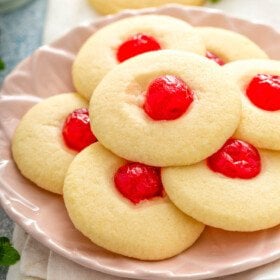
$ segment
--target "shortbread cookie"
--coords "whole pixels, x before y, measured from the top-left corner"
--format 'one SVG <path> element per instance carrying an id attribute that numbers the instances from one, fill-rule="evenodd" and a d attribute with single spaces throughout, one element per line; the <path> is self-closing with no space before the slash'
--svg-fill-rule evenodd
<path id="1" fill-rule="evenodd" d="M 280 75 L 280 62 L 271 60 L 247 60 L 230 63 L 224 67 L 224 68 L 228 74 L 232 76 L 233 80 L 239 87 L 242 93 L 241 98 L 242 96 L 243 109 L 241 122 L 236 132 L 236 137 L 249 142 L 260 148 L 275 150 L 280 150 Z"/>
<path id="2" fill-rule="evenodd" d="M 172 0 L 174 1 L 166 0 L 142 0 L 140 1 L 122 0 L 107 1 L 101 0 L 89 0 L 90 3 L 99 13 L 104 14 L 110 14 L 118 12 L 124 9 L 139 9 L 143 8 L 160 6 L 166 4 L 175 3 L 185 5 L 203 5 L 205 2 L 205 0 Z"/>
<path id="3" fill-rule="evenodd" d="M 255 231 L 272 227 L 280 224 L 280 190 L 279 186 L 280 176 L 280 153 L 271 151 L 263 150 L 258 151 L 252 146 L 239 140 L 229 140 L 221 150 L 206 161 L 201 162 L 192 166 L 163 168 L 161 172 L 163 184 L 166 191 L 170 198 L 179 209 L 196 219 L 208 225 L 219 228 L 232 231 Z"/>
<path id="4" fill-rule="evenodd" d="M 171 257 L 180 253 L 192 245 L 200 235 L 205 226 L 184 214 L 173 205 L 163 192 L 159 172 L 155 168 L 135 163 L 129 163 L 108 151 L 101 144 L 97 143 L 90 146 L 78 154 L 70 166 L 65 180 L 64 191 L 64 201 L 70 217 L 76 228 L 98 245 L 118 254 L 143 260 L 158 260 Z M 153 195 L 151 189 L 155 190 Z"/>
<path id="5" fill-rule="evenodd" d="M 196 30 L 201 36 L 204 40 L 205 45 L 207 50 L 206 56 L 211 59 L 222 65 L 233 61 L 245 59 L 267 59 L 268 55 L 255 43 L 245 36 L 235 32 L 228 30 L 220 28 L 208 27 L 197 27 Z"/>
<path id="6" fill-rule="evenodd" d="M 87 101 L 77 94 L 68 93 L 70 94 L 63 94 L 48 98 L 31 108 L 19 123 L 12 141 L 12 150 L 14 159 L 21 173 L 40 187 L 55 193 L 62 194 L 63 182 L 69 165 L 77 153 L 86 146 L 96 141 L 96 139 L 90 129 L 88 113 L 87 109 L 88 105 Z"/>
<path id="7" fill-rule="evenodd" d="M 160 49 L 175 49 L 193 52 L 204 55 L 205 51 L 205 47 L 203 41 L 190 25 L 183 21 L 169 16 L 151 15 L 141 16 L 126 18 L 111 24 L 101 29 L 92 35 L 85 43 L 80 50 L 74 62 L 72 71 L 74 84 L 78 92 L 89 100 L 94 90 L 105 74 L 117 65 L 127 59 L 142 53 L 150 51 L 156 51 Z"/>
<path id="8" fill-rule="evenodd" d="M 92 97 L 90 105 L 90 115 L 92 128 L 100 142 L 106 147 L 121 157 L 130 160 L 156 166 L 166 166 L 189 165 L 200 161 L 217 151 L 234 132 L 239 124 L 241 109 L 240 94 L 237 88 L 225 74 L 221 67 L 201 56 L 185 52 L 166 50 L 138 56 L 116 67 L 105 77 L 96 89 Z"/>

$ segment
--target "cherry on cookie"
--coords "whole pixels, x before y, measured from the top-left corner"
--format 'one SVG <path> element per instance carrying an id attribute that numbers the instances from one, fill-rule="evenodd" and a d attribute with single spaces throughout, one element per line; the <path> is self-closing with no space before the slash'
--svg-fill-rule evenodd
<path id="1" fill-rule="evenodd" d="M 247 88 L 246 92 L 247 96 L 254 105 L 264 110 L 271 111 L 275 111 L 280 110 L 280 76 L 278 75 L 262 74 L 258 74 L 253 78 Z"/>
<path id="2" fill-rule="evenodd" d="M 162 49 L 160 45 L 154 37 L 150 36 L 140 33 L 138 33 L 131 37 L 120 45 L 117 52 L 117 58 L 119 62 L 122 62 L 137 55 L 147 52 L 159 50 Z"/>
<path id="3" fill-rule="evenodd" d="M 155 167 L 148 166 L 140 163 L 129 163 L 120 167 L 115 174 L 114 179 L 115 185 L 119 192 L 125 197 L 135 204 L 136 204 L 143 200 L 152 198 L 162 196 L 163 192 L 163 188 L 160 176 L 160 169 Z"/>
<path id="4" fill-rule="evenodd" d="M 173 17 L 161 15 L 144 15 L 130 17 L 111 23 L 95 32 L 82 46 L 77 55 L 73 64 L 72 75 L 75 87 L 79 93 L 89 100 L 94 90 L 107 73 L 119 64 L 144 53 L 151 52 L 156 52 L 165 49 L 176 50 L 180 50 L 204 55 L 206 50 L 202 38 L 195 32 L 194 28 L 184 21 Z"/>
<path id="5" fill-rule="evenodd" d="M 215 153 L 215 154 L 208 158 L 207 163 L 209 168 L 215 172 L 218 172 L 228 177 L 233 178 L 250 179 L 256 176 L 260 173 L 261 169 L 261 159 L 258 151 L 255 147 L 248 143 L 244 141 L 236 139 L 229 139 L 223 146 L 220 150 Z"/>
<path id="6" fill-rule="evenodd" d="M 145 200 L 138 204 L 131 203 L 118 194 L 113 177 L 120 179 L 121 184 L 128 184 L 126 188 L 137 187 L 136 191 L 143 199 L 143 192 L 152 196 L 160 193 L 162 188 L 158 168 L 147 166 L 137 163 L 130 163 L 112 153 L 99 143 L 94 143 L 79 153 L 75 158 L 69 169 L 64 182 L 64 200 L 69 216 L 76 228 L 97 245 L 111 251 L 125 256 L 143 260 L 161 260 L 177 255 L 192 245 L 203 231 L 204 225 L 194 220 L 177 209 L 167 197 Z M 135 191 L 130 189 L 125 193 L 130 196 Z M 147 190 L 151 185 L 151 191 Z"/>
<path id="7" fill-rule="evenodd" d="M 86 147 L 93 143 L 97 141 L 96 137 L 94 135 L 91 130 L 90 126 L 90 122 L 88 109 L 84 108 L 79 108 L 69 114 L 65 121 L 62 132 L 63 137 L 65 142 L 68 147 L 74 150 L 79 152 Z"/>
<path id="8" fill-rule="evenodd" d="M 48 191 L 59 194 L 63 194 L 63 187 L 65 176 L 70 164 L 76 155 L 78 150 L 82 148 L 81 145 L 85 145 L 94 140 L 87 123 L 88 119 L 87 109 L 78 109 L 81 108 L 87 108 L 88 105 L 86 100 L 76 93 L 66 93 L 53 96 L 46 99 L 32 107 L 23 117 L 16 130 L 12 140 L 12 147 L 13 157 L 21 173 L 38 186 Z M 67 140 L 75 149 L 69 150 L 63 138 L 63 132 Z M 68 120 L 65 125 L 63 124 L 66 119 Z M 62 130 L 64 125 L 64 132 Z"/>
<path id="9" fill-rule="evenodd" d="M 187 86 L 185 82 L 181 79 L 175 76 L 171 75 L 166 75 L 157 78 L 151 82 L 148 88 L 145 101 L 144 108 L 145 112 L 154 120 L 173 120 L 178 118 L 182 116 L 187 110 L 193 101 L 193 93 Z"/>
<path id="10" fill-rule="evenodd" d="M 242 102 L 242 114 L 241 121 L 235 133 L 234 137 L 252 144 L 257 148 L 280 151 L 280 132 L 279 128 L 280 124 L 280 62 L 276 60 L 271 60 L 259 59 L 257 60 L 251 59 L 249 60 L 243 60 L 227 63 L 223 68 L 227 75 L 229 75 L 239 89 Z"/>

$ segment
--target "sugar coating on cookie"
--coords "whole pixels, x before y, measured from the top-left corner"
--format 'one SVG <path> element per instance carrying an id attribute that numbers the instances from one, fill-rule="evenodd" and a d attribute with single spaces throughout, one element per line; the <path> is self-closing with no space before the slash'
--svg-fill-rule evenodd
<path id="1" fill-rule="evenodd" d="M 12 140 L 12 147 L 13 157 L 19 169 L 24 176 L 29 179 L 42 188 L 55 193 L 62 194 L 63 184 L 66 172 L 70 164 L 77 152 L 67 147 L 62 136 L 62 130 L 66 117 L 75 110 L 81 108 L 87 108 L 88 104 L 86 100 L 81 97 L 77 94 L 71 93 L 50 97 L 31 108 L 21 120 L 16 130 Z"/>
<path id="2" fill-rule="evenodd" d="M 99 12 L 103 14 L 109 14 L 118 12 L 124 9 L 139 9 L 143 8 L 160 6 L 166 4 L 170 4 L 170 0 L 143 0 L 139 1 L 121 0 L 108 1 L 100 0 L 89 0 L 90 4 Z M 201 5 L 205 3 L 205 0 L 173 0 L 172 3 L 180 4 L 185 5 Z"/>
<path id="3" fill-rule="evenodd" d="M 272 227 L 280 224 L 280 192 L 279 183 L 280 153 L 271 151 L 259 150 L 261 158 L 262 170 L 258 175 L 250 179 L 246 179 L 230 178 L 219 173 L 213 171 L 207 166 L 206 161 L 201 162 L 192 166 L 163 168 L 162 171 L 162 181 L 165 189 L 170 198 L 179 209 L 196 219 L 210 226 L 232 231 L 255 231 Z"/>
<path id="4" fill-rule="evenodd" d="M 102 81 L 96 89 L 92 97 L 89 108 L 92 128 L 100 142 L 106 147 L 118 155 L 129 160 L 155 166 L 169 166 L 186 165 L 201 161 L 219 149 L 228 138 L 233 134 L 237 127 L 240 119 L 241 109 L 240 94 L 237 88 L 225 74 L 221 67 L 201 56 L 185 52 L 165 50 L 141 55 L 129 60 L 113 69 Z M 171 75 L 176 76 L 186 83 L 188 87 L 193 93 L 193 100 L 185 113 L 177 119 L 171 120 L 154 120 L 146 113 L 143 107 L 145 101 L 147 89 L 153 80 L 163 75 Z"/>
<path id="5" fill-rule="evenodd" d="M 224 29 L 220 28 L 210 27 L 197 27 L 196 30 L 203 39 L 207 50 L 212 54 L 216 55 L 220 59 L 226 64 L 233 61 L 245 59 L 267 59 L 268 55 L 255 43 L 247 37 L 239 33 Z"/>
<path id="6" fill-rule="evenodd" d="M 203 41 L 190 25 L 183 21 L 169 16 L 155 15 L 140 16 L 127 18 L 108 25 L 95 33 L 86 41 L 80 50 L 73 64 L 72 73 L 74 84 L 78 92 L 86 98 L 90 99 L 91 95 L 98 84 L 102 79 L 106 73 L 120 63 L 117 57 L 119 47 L 133 36 L 140 34 L 151 37 L 160 45 L 161 49 L 175 49 L 188 51 L 203 55 L 205 52 L 205 47 Z"/>
<path id="7" fill-rule="evenodd" d="M 117 190 L 114 184 L 114 174 L 126 161 L 116 156 L 106 149 L 101 144 L 97 143 L 90 146 L 78 154 L 70 166 L 65 180 L 64 189 L 64 199 L 66 207 L 70 217 L 76 228 L 98 245 L 113 252 L 126 256 L 144 260 L 158 260 L 171 257 L 180 253 L 193 244 L 200 235 L 204 228 L 204 225 L 194 220 L 177 209 L 169 200 L 166 196 L 143 201 L 136 205 L 121 195 Z"/>
<path id="8" fill-rule="evenodd" d="M 234 82 L 238 85 L 241 93 L 242 103 L 242 115 L 240 124 L 235 134 L 236 137 L 249 142 L 259 148 L 275 150 L 280 150 L 280 110 L 272 111 L 265 110 L 256 106 L 248 97 L 246 93 L 247 89 L 253 78 L 260 74 L 268 74 L 274 76 L 280 76 L 280 62 L 272 60 L 245 60 L 243 61 L 238 61 L 227 64 L 224 69 L 232 78 Z M 280 87 L 279 87 L 278 91 L 280 91 Z"/>

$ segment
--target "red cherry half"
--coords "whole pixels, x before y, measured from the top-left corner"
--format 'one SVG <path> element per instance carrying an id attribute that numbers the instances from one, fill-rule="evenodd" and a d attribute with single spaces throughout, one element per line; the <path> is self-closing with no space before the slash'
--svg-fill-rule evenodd
<path id="1" fill-rule="evenodd" d="M 233 178 L 250 179 L 256 176 L 260 173 L 261 169 L 261 159 L 258 151 L 255 147 L 250 144 L 240 140 L 234 139 L 229 139 L 220 150 L 207 159 L 207 163 L 209 168 L 215 172 L 218 172 L 228 177 Z"/>
<path id="2" fill-rule="evenodd" d="M 247 88 L 246 92 L 247 96 L 252 103 L 259 108 L 264 110 L 271 111 L 275 111 L 280 110 L 280 76 L 265 74 L 257 74 L 251 81 Z"/>
<path id="3" fill-rule="evenodd" d="M 177 77 L 172 75 L 164 75 L 166 76 L 161 76 L 152 81 L 149 86 L 146 95 L 146 99 L 144 105 L 144 109 L 147 114 L 154 120 L 174 120 L 182 116 L 187 110 L 193 101 L 193 92 L 189 89 L 184 81 Z"/>
<path id="4" fill-rule="evenodd" d="M 161 181 L 160 172 L 160 168 L 153 167 L 149 166 L 139 163 L 129 163 L 120 167 L 115 174 L 114 179 L 115 185 L 118 190 L 124 197 L 128 199 L 135 204 L 136 204 L 143 200 L 150 199 L 155 197 L 159 197 L 163 195 L 163 186 Z"/>
<path id="5" fill-rule="evenodd" d="M 76 110 L 69 114 L 65 121 L 62 132 L 63 137 L 66 144 L 69 148 L 79 152 L 80 151 L 91 144 L 97 141 L 96 137 L 94 135 L 91 130 L 90 126 L 89 111 L 85 108 L 81 108 Z"/>
<path id="6" fill-rule="evenodd" d="M 143 53 L 160 50 L 161 48 L 160 44 L 157 41 L 154 37 L 139 33 L 131 37 L 120 45 L 117 51 L 117 58 L 119 62 L 122 62 L 128 59 Z"/>

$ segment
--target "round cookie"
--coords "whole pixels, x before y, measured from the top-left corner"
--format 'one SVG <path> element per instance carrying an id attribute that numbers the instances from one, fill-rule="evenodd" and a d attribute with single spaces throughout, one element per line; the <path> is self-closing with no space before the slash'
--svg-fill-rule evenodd
<path id="1" fill-rule="evenodd" d="M 67 116 L 75 110 L 81 108 L 87 108 L 88 104 L 86 100 L 81 97 L 77 94 L 71 93 L 50 97 L 31 108 L 21 120 L 12 139 L 12 147 L 13 157 L 19 169 L 24 176 L 29 179 L 42 188 L 55 193 L 62 194 L 63 184 L 66 172 L 70 164 L 77 152 L 68 148 L 64 142 L 62 135 L 62 128 Z"/>
<path id="2" fill-rule="evenodd" d="M 174 1 L 166 0 L 143 0 L 139 1 L 121 0 L 108 1 L 98 0 L 89 0 L 90 3 L 99 13 L 104 14 L 110 14 L 118 12 L 124 9 L 139 9 L 148 7 L 152 7 L 161 6 L 161 5 L 173 3 L 185 5 L 203 5 L 205 2 L 205 0 L 172 0 Z"/>
<path id="3" fill-rule="evenodd" d="M 225 74 L 221 67 L 201 56 L 185 52 L 166 50 L 138 56 L 114 68 L 102 81 L 96 89 L 92 97 L 89 108 L 92 128 L 100 142 L 107 148 L 121 157 L 132 161 L 139 162 L 154 166 L 167 166 L 188 165 L 202 160 L 217 151 L 228 138 L 234 133 L 239 123 L 241 111 L 240 93 L 237 88 Z M 163 75 L 174 75 L 180 78 L 189 88 L 193 93 L 193 101 L 186 112 L 179 118 L 172 120 L 154 120 L 144 111 L 143 106 L 145 102 L 147 89 L 153 80 Z M 161 107 L 165 110 L 170 104 Z"/>
<path id="4" fill-rule="evenodd" d="M 190 25 L 183 21 L 169 16 L 155 15 L 146 15 L 127 18 L 111 24 L 101 29 L 92 35 L 85 43 L 80 50 L 73 64 L 72 73 L 73 81 L 77 91 L 87 99 L 89 100 L 95 88 L 105 75 L 109 71 L 120 63 L 117 56 L 120 46 L 132 37 L 138 34 L 142 34 L 153 37 L 162 49 L 175 49 L 193 52 L 203 55 L 205 52 L 205 47 L 203 41 Z"/>
<path id="5" fill-rule="evenodd" d="M 161 172 L 162 176 L 162 180 L 165 190 L 172 201 L 181 210 L 196 219 L 210 226 L 232 231 L 255 231 L 272 227 L 280 224 L 280 191 L 279 184 L 280 176 L 279 172 L 280 164 L 280 153 L 266 150 L 260 150 L 261 164 L 262 168 L 259 174 L 253 178 L 247 179 L 231 178 L 211 170 L 207 165 L 206 161 L 201 162 L 192 166 L 163 168 Z"/>
<path id="6" fill-rule="evenodd" d="M 227 64 L 224 69 L 228 74 L 232 76 L 233 81 L 238 85 L 242 93 L 241 95 L 242 101 L 242 115 L 241 122 L 236 132 L 235 136 L 240 139 L 247 141 L 260 148 L 275 150 L 280 150 L 280 133 L 279 129 L 280 123 L 280 111 L 278 110 L 272 111 L 264 110 L 253 104 L 247 96 L 246 91 L 250 83 L 255 76 L 259 74 L 268 74 L 280 76 L 280 62 L 271 60 L 245 60 L 243 61 L 239 61 Z M 280 91 L 279 80 L 278 83 L 278 92 Z"/>
<path id="7" fill-rule="evenodd" d="M 77 155 L 70 166 L 65 180 L 64 189 L 64 199 L 66 207 L 70 217 L 76 228 L 98 245 L 113 252 L 123 255 L 143 260 L 159 260 L 171 257 L 180 253 L 192 245 L 204 229 L 204 225 L 196 221 L 179 211 L 169 200 L 166 196 L 143 201 L 136 205 L 131 202 L 120 194 L 115 187 L 113 177 L 118 168 L 125 164 L 125 160 L 118 157 L 107 150 L 101 144 L 97 143 L 90 146 Z"/>
<path id="8" fill-rule="evenodd" d="M 245 36 L 233 31 L 228 30 L 220 28 L 208 27 L 197 27 L 196 30 L 203 39 L 206 47 L 207 51 L 216 56 L 225 64 L 233 61 L 245 59 L 267 59 L 268 55 L 255 43 Z"/>

